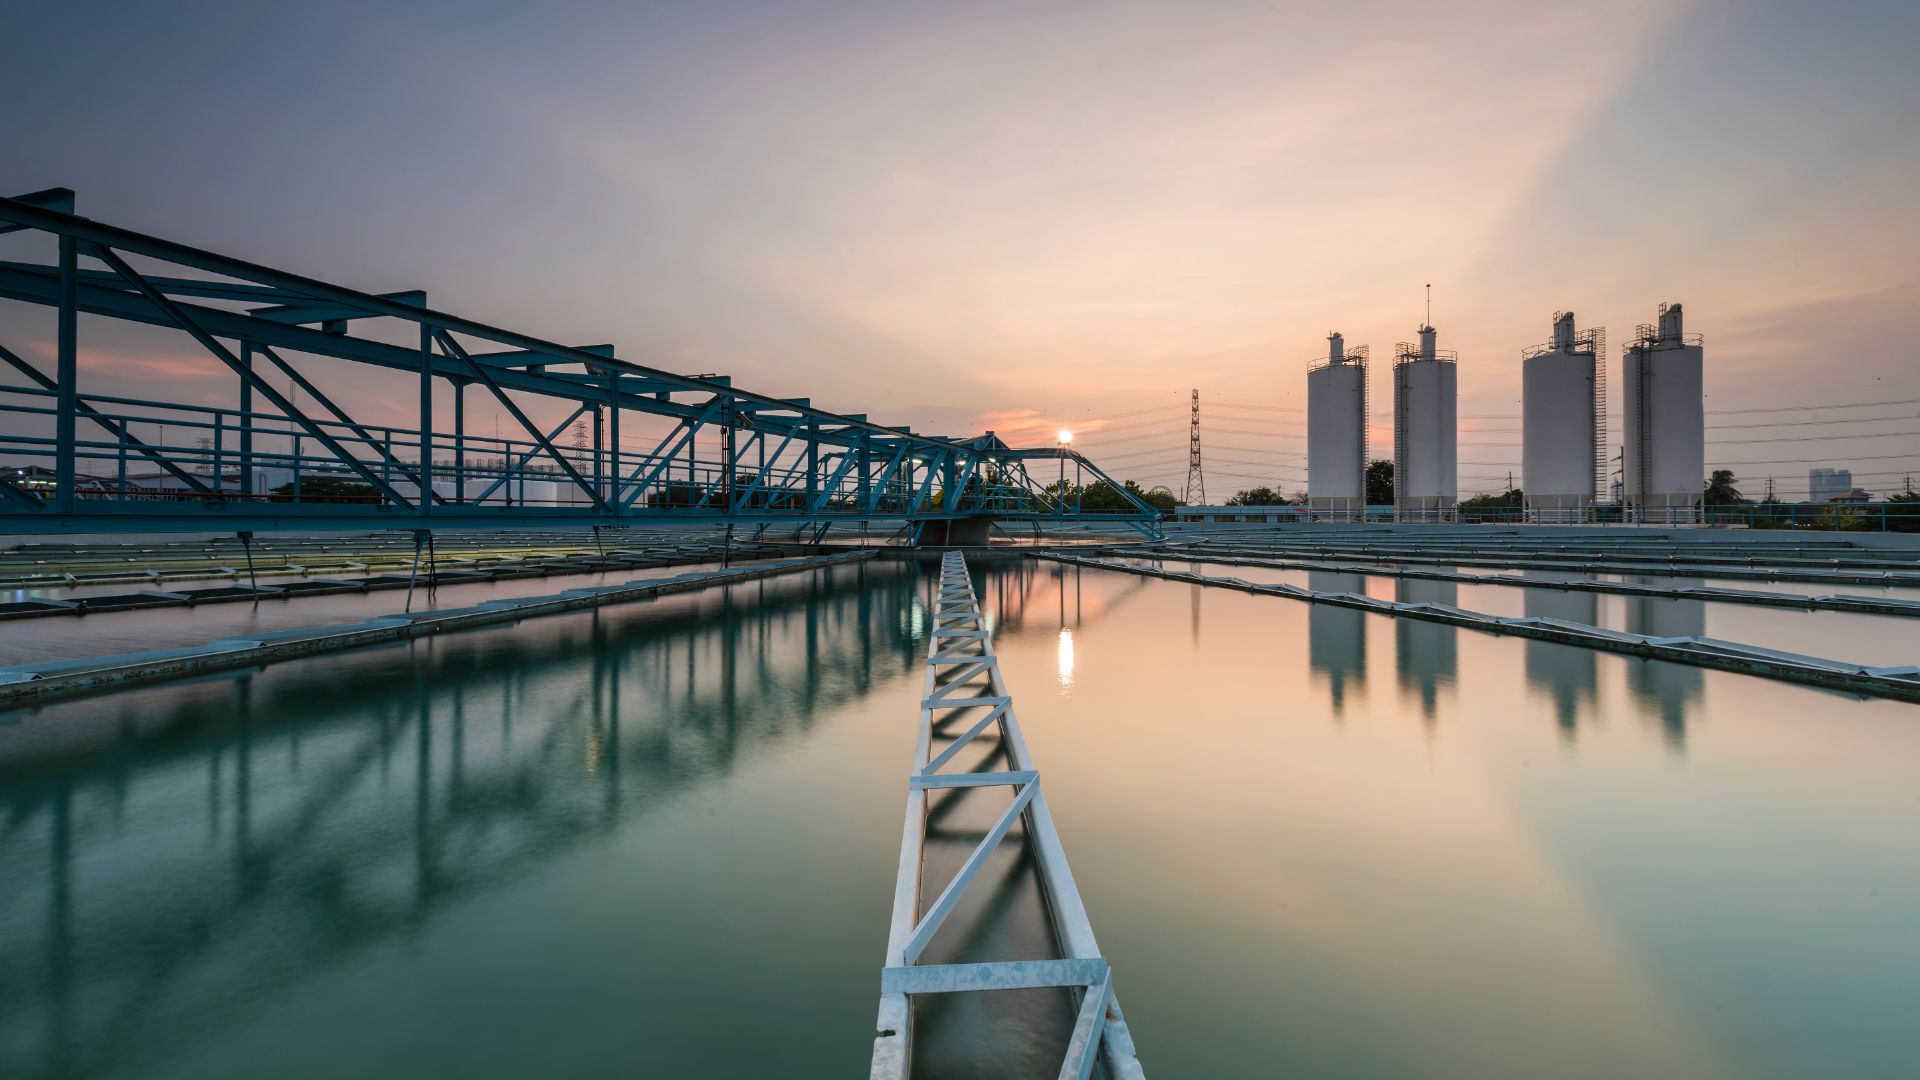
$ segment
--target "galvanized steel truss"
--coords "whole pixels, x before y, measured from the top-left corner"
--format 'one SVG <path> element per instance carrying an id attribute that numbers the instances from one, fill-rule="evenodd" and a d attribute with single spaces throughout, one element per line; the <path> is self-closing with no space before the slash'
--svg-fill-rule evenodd
<path id="1" fill-rule="evenodd" d="M 1024 739 L 962 554 L 946 553 L 929 631 L 929 646 L 881 994 L 871 1076 L 874 1080 L 904 1080 L 911 1066 L 912 995 L 1060 987 L 1078 995 L 1077 1014 L 1059 1076 L 1083 1079 L 1089 1075 L 1097 1051 L 1114 1080 L 1144 1077 L 1113 989 L 1110 967 L 1100 953 L 1041 790 L 1040 778 Z M 919 959 L 984 864 L 1015 823 L 1022 818 L 1063 958 L 923 965 Z M 943 890 L 922 912 L 922 862 L 926 845 L 930 792 L 977 787 L 1010 787 L 1013 798 Z M 942 770 L 992 728 L 997 735 L 997 750 L 973 770 Z M 1004 761 L 1005 771 L 990 768 Z"/>
<path id="2" fill-rule="evenodd" d="M 0 233 L 41 234 L 57 243 L 53 264 L 0 260 L 0 298 L 51 308 L 57 314 L 51 376 L 0 341 L 0 363 L 20 381 L 0 383 L 0 525 L 0 534 L 73 531 L 264 530 L 346 525 L 391 528 L 605 525 L 666 518 L 815 524 L 822 531 L 834 521 L 904 520 L 916 540 L 929 523 L 967 518 L 1106 522 L 1155 537 L 1159 514 L 1067 446 L 1017 450 L 992 435 L 944 439 L 737 388 L 723 375 L 684 376 L 620 359 L 611 345 L 569 347 L 430 309 L 424 292 L 364 293 L 76 217 L 72 191 L 54 189 L 0 202 Z M 182 331 L 231 374 L 233 405 L 123 397 L 81 389 L 77 320 L 80 315 Z M 410 427 L 368 424 L 319 383 L 376 377 L 417 377 L 418 421 Z M 1110 485 L 1132 506 L 1124 512 L 1082 512 L 1077 495 L 1050 490 L 1028 470 L 1035 459 L 1076 462 L 1081 474 Z M 479 436 L 466 423 L 466 390 L 477 385 L 518 434 Z M 435 401 L 452 406 L 451 429 L 435 425 Z M 129 468 L 155 470 L 143 483 Z M 571 427 L 576 445 L 559 445 Z"/>

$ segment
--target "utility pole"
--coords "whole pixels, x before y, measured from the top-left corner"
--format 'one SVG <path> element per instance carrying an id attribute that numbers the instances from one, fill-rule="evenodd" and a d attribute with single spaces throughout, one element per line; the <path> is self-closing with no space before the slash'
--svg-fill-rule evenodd
<path id="1" fill-rule="evenodd" d="M 1196 387 L 1191 393 L 1190 427 L 1189 432 L 1189 470 L 1183 499 L 1189 505 L 1206 505 L 1201 453 L 1200 420 L 1200 404 L 1199 393 Z M 1195 494 L 1199 497 L 1196 503 Z"/>

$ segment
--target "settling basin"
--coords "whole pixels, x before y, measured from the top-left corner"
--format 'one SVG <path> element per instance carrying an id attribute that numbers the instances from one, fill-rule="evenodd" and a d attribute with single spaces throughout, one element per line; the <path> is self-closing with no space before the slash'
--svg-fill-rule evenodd
<path id="1" fill-rule="evenodd" d="M 0 1077 L 849 1077 L 866 1073 L 936 564 L 878 560 L 0 712 Z M 1907 1075 L 1920 1054 L 1920 710 L 1909 704 L 1305 603 L 1022 559 L 974 563 L 976 589 L 1148 1075 L 1168 1077 L 1870 1077 Z M 1052 1077 L 1069 1012 L 1053 1004 L 995 1015 L 984 1046 L 968 1001 L 920 1013 L 915 1077 Z M 991 866 L 969 956 L 1047 937 L 1027 859 Z M 400 602 L 392 594 L 291 601 L 260 610 L 374 614 Z M 238 620 L 240 610 L 171 612 L 176 644 L 189 644 L 199 615 Z M 117 641 L 124 613 L 87 616 L 70 625 Z M 1854 626 L 1813 613 L 1776 620 L 1795 627 Z"/>

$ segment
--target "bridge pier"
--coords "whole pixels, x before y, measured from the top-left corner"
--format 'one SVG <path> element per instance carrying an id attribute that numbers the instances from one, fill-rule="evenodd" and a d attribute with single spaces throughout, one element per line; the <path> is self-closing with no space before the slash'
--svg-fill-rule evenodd
<path id="1" fill-rule="evenodd" d="M 961 547 L 984 546 L 988 544 L 993 526 L 993 519 L 985 516 L 927 521 L 921 529 L 915 542 L 916 547 Z"/>

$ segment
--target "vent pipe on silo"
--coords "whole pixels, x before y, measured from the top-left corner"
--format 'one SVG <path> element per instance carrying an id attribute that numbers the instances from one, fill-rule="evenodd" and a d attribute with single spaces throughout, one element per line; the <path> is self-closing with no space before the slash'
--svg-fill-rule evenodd
<path id="1" fill-rule="evenodd" d="M 1678 341 L 1683 335 L 1682 305 L 1678 302 L 1661 305 L 1658 324 L 1659 328 L 1659 339 L 1663 341 Z"/>
<path id="2" fill-rule="evenodd" d="M 1419 330 L 1420 356 L 1422 360 L 1436 360 L 1436 330 L 1430 325 L 1422 325 Z"/>
<path id="3" fill-rule="evenodd" d="M 1575 316 L 1573 311 L 1556 312 L 1553 325 L 1552 344 L 1555 349 L 1571 349 L 1575 341 Z"/>
<path id="4" fill-rule="evenodd" d="M 1340 332 L 1331 332 L 1328 338 L 1329 346 L 1328 357 L 1329 363 L 1340 364 L 1345 362 L 1344 351 L 1344 338 Z"/>

